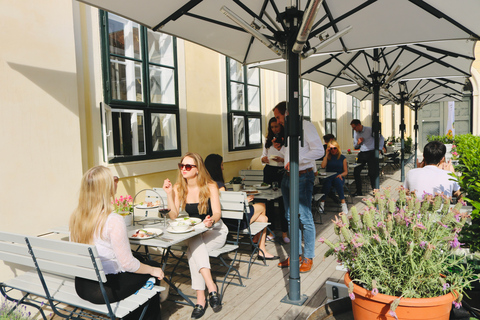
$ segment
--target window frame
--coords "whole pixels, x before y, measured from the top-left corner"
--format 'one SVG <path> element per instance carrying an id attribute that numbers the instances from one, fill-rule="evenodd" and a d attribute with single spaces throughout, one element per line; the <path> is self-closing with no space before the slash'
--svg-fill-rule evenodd
<path id="1" fill-rule="evenodd" d="M 147 160 L 156 159 L 163 159 L 181 156 L 182 152 L 180 133 L 180 114 L 179 91 L 178 65 L 177 48 L 177 39 L 172 36 L 172 45 L 173 65 L 171 66 L 155 62 L 149 60 L 148 53 L 149 44 L 148 39 L 148 28 L 139 25 L 141 55 L 139 59 L 132 57 L 124 56 L 110 52 L 109 27 L 109 13 L 99 9 L 100 21 L 102 76 L 104 105 L 101 111 L 104 157 L 104 161 L 110 163 L 118 163 Z M 119 155 L 114 155 L 114 150 L 109 149 L 115 144 L 114 140 L 122 141 L 117 137 L 112 136 L 113 130 L 110 131 L 112 123 L 112 113 L 121 111 L 132 112 L 143 112 L 144 126 L 144 136 L 145 154 Z M 141 63 L 141 76 L 143 101 L 119 100 L 113 98 L 111 87 L 111 64 L 110 60 L 113 57 L 132 60 Z M 164 114 L 169 114 L 175 116 L 176 132 L 176 149 L 169 150 L 153 151 L 152 122 L 152 115 L 157 113 Z M 173 71 L 174 83 L 173 93 L 174 103 L 159 103 L 151 101 L 150 74 L 150 70 L 151 66 L 170 69 Z"/>
<path id="2" fill-rule="evenodd" d="M 325 107 L 325 118 L 324 122 L 325 126 L 325 134 L 333 134 L 336 138 L 337 136 L 337 128 L 338 130 L 337 121 L 337 107 L 336 90 L 332 89 L 328 89 L 327 87 L 324 87 Z M 327 117 L 327 112 L 329 105 L 330 107 L 330 115 L 332 115 L 332 110 L 335 110 L 335 114 L 334 117 L 330 116 L 331 117 Z M 332 130 L 326 130 L 329 126 L 326 124 L 330 124 L 330 129 L 332 128 L 332 124 L 335 124 L 335 132 L 332 132 Z M 330 93 L 330 101 L 327 101 L 327 91 L 331 92 Z M 334 104 L 335 108 L 331 108 Z M 334 97 L 333 99 L 332 101 L 332 97 Z"/>
<path id="3" fill-rule="evenodd" d="M 242 64 L 242 71 L 243 75 L 241 81 L 231 79 L 230 64 L 231 58 L 225 56 L 226 70 L 227 107 L 228 137 L 228 152 L 248 150 L 262 148 L 262 116 L 261 93 L 261 74 L 258 68 L 258 85 L 249 83 L 248 80 L 248 67 Z M 231 87 L 232 83 L 243 84 L 243 98 L 244 110 L 232 110 L 232 91 Z M 245 137 L 245 146 L 235 146 L 234 126 L 234 118 L 236 117 L 243 118 L 245 131 L 244 133 Z M 257 87 L 259 107 L 258 107 L 259 111 L 253 111 L 249 110 L 249 89 L 248 91 L 249 86 Z M 259 143 L 250 143 L 249 120 L 253 119 L 259 122 Z M 232 60 L 238 63 L 238 61 Z"/>

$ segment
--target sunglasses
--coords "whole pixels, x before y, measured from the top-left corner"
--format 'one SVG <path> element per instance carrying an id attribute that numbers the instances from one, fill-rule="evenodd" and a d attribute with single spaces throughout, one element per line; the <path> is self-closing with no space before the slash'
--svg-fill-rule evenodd
<path id="1" fill-rule="evenodd" d="M 330 147 L 330 150 L 337 150 L 337 147 Z"/>
<path id="2" fill-rule="evenodd" d="M 178 167 L 181 171 L 184 167 L 186 171 L 190 171 L 193 167 L 197 167 L 196 165 L 188 164 L 186 164 L 178 163 Z"/>

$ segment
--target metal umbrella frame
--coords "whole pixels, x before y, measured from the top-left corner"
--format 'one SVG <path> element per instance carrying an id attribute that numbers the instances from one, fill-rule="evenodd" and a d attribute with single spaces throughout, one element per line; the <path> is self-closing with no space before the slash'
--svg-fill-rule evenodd
<path id="1" fill-rule="evenodd" d="M 302 131 L 299 107 L 300 56 L 307 57 L 315 53 L 341 52 L 390 45 L 408 44 L 428 41 L 475 38 L 480 40 L 480 27 L 476 22 L 476 15 L 480 10 L 480 2 L 476 0 L 386 0 L 310 0 L 303 5 L 293 0 L 144 0 L 140 3 L 133 1 L 103 0 L 78 0 L 119 15 L 161 32 L 176 36 L 216 51 L 245 64 L 249 64 L 281 58 L 287 60 L 288 102 L 289 119 L 287 124 L 290 141 L 300 141 Z M 290 148 L 291 170 L 291 213 L 298 213 L 298 143 L 292 143 Z M 307 297 L 300 297 L 300 287 L 299 264 L 297 259 L 291 259 L 288 303 L 303 304 Z M 298 256 L 298 242 L 299 224 L 297 214 L 291 214 L 291 256 Z"/>

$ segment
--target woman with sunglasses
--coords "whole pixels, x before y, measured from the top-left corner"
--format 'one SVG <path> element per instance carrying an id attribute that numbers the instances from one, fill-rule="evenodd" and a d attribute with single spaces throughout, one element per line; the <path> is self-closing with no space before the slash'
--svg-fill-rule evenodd
<path id="1" fill-rule="evenodd" d="M 94 244 L 98 251 L 106 275 L 107 281 L 104 285 L 109 302 L 120 301 L 133 294 L 143 287 L 152 276 L 160 280 L 165 276 L 162 270 L 154 261 L 148 262 L 152 266 L 142 263 L 132 255 L 129 242 L 125 223 L 123 217 L 113 212 L 113 202 L 119 177 L 114 177 L 109 169 L 103 166 L 97 166 L 88 170 L 82 178 L 78 205 L 71 216 L 69 225 L 70 233 L 70 240 L 77 243 Z M 75 277 L 75 288 L 78 296 L 95 304 L 105 304 L 98 282 L 77 277 Z M 151 299 L 144 318 L 149 320 L 160 319 L 160 302 L 158 294 Z M 138 309 L 123 319 L 139 319 L 143 307 Z"/>
<path id="2" fill-rule="evenodd" d="M 333 186 L 336 191 L 340 200 L 341 200 L 342 212 L 348 213 L 348 208 L 345 201 L 344 188 L 345 178 L 348 173 L 348 164 L 345 156 L 341 154 L 341 151 L 338 142 L 335 140 L 330 140 L 327 146 L 326 152 L 325 156 L 322 161 L 321 167 L 326 169 L 327 172 L 336 172 L 337 174 L 327 178 L 323 179 L 322 193 L 325 194 L 321 200 L 320 206 L 323 211 L 324 209 L 325 199 L 325 195 L 329 194 Z"/>
<path id="3" fill-rule="evenodd" d="M 170 218 L 174 219 L 178 217 L 180 210 L 184 210 L 192 217 L 201 218 L 205 226 L 211 229 L 204 233 L 190 239 L 188 245 L 187 255 L 191 275 L 192 287 L 196 292 L 197 302 L 192 313 L 192 319 L 200 319 L 204 314 L 209 302 L 214 312 L 218 312 L 222 309 L 221 300 L 217 287 L 212 278 L 208 251 L 220 248 L 225 244 L 228 230 L 221 220 L 221 208 L 217 184 L 211 178 L 206 169 L 202 157 L 196 153 L 187 153 L 181 159 L 177 181 L 173 186 L 169 179 L 164 180 L 163 188 L 167 194 Z M 209 290 L 208 302 L 205 293 L 205 287 Z"/>

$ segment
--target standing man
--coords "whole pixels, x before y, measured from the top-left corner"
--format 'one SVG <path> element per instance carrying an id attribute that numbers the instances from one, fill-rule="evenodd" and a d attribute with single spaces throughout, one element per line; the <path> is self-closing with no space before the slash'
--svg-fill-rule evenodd
<path id="1" fill-rule="evenodd" d="M 374 145 L 375 141 L 371 127 L 367 127 L 362 125 L 360 120 L 354 118 L 351 122 L 351 126 L 354 131 L 353 145 L 355 149 L 360 149 L 358 156 L 357 163 L 361 164 L 354 169 L 354 175 L 356 187 L 356 193 L 352 196 L 362 196 L 362 180 L 360 175 L 366 163 L 368 166 L 368 173 L 372 189 L 375 189 L 375 183 L 377 168 L 378 165 L 375 160 L 375 156 Z M 379 137 L 379 150 L 381 150 L 384 144 L 384 139 L 381 134 Z"/>
<path id="2" fill-rule="evenodd" d="M 299 270 L 301 273 L 310 271 L 312 267 L 314 255 L 316 231 L 311 210 L 312 197 L 316 167 L 315 160 L 324 156 L 324 150 L 323 145 L 314 125 L 310 122 L 303 120 L 304 146 L 299 145 L 299 211 L 300 221 L 304 228 L 299 233 L 299 249 L 301 265 Z M 290 169 L 289 148 L 291 141 L 288 141 L 285 151 L 285 169 L 287 171 L 282 180 L 281 187 L 285 209 L 286 209 L 286 217 L 290 228 Z M 284 126 L 287 113 L 287 103 L 284 101 L 276 105 L 273 111 L 278 123 Z M 290 262 L 289 258 L 277 265 L 282 268 L 289 267 Z M 302 232 L 304 241 L 304 259 L 301 258 L 302 248 Z M 280 143 L 274 143 L 275 148 L 281 148 Z"/>

